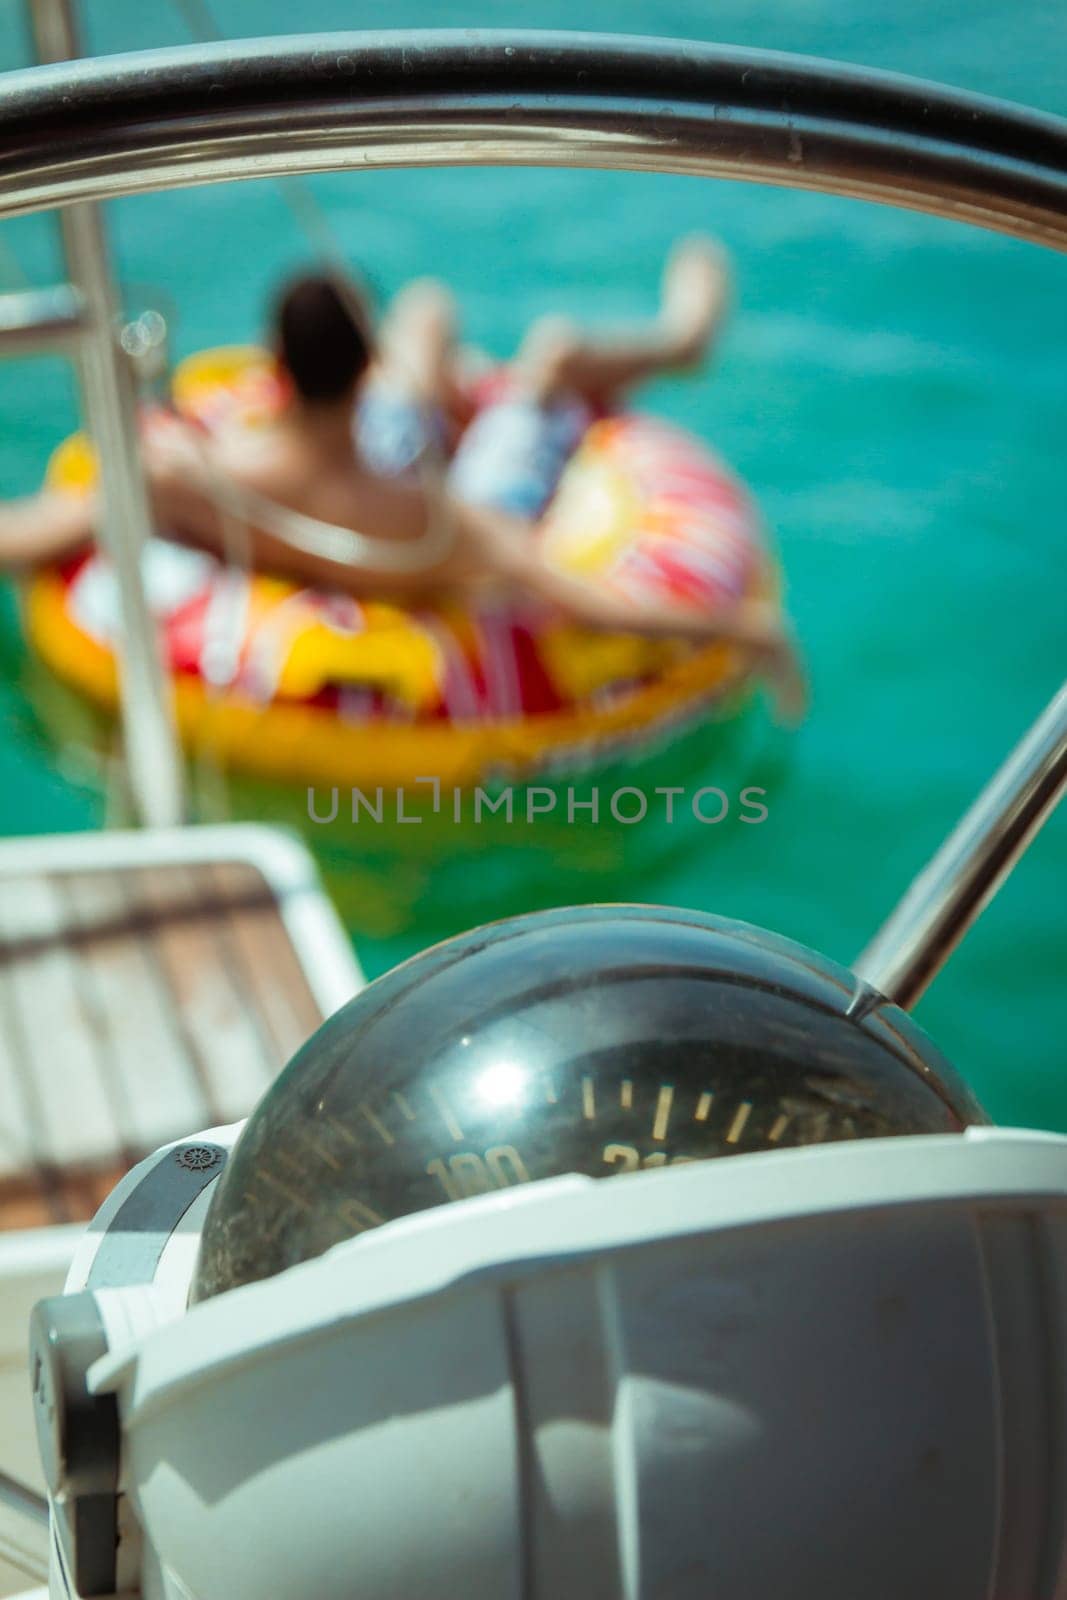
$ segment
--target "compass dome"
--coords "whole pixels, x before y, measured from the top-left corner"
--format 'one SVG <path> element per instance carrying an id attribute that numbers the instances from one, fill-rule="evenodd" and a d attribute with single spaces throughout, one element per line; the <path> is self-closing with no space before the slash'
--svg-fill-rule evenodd
<path id="1" fill-rule="evenodd" d="M 253 1113 L 219 1182 L 206 1220 L 194 1294 L 200 1299 L 285 1270 L 352 1236 L 408 1214 L 507 1186 L 572 1172 L 611 1179 L 641 1169 L 842 1140 L 956 1131 L 986 1118 L 960 1078 L 909 1017 L 843 969 L 797 944 L 745 924 L 693 912 L 625 905 L 557 910 L 500 922 L 436 946 L 371 984 L 310 1038 Z"/>

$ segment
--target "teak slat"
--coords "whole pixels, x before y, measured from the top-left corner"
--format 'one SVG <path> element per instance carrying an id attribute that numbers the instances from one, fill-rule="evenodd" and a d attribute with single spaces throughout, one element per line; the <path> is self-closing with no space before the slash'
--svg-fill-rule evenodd
<path id="1" fill-rule="evenodd" d="M 125 1147 L 119 1101 L 110 1078 L 109 1062 L 98 1046 L 85 1008 L 78 959 L 64 938 L 69 919 L 58 891 L 44 876 L 28 876 L 20 879 L 13 893 L 7 885 L 0 901 L 0 948 L 4 948 L 3 978 L 8 1026 L 21 1059 L 22 1079 L 27 1098 L 35 1103 L 39 1161 L 57 1166 L 110 1160 Z"/>
<path id="2" fill-rule="evenodd" d="M 121 1099 L 127 1143 L 143 1156 L 180 1130 L 203 1126 L 211 1113 L 183 1035 L 160 965 L 154 958 L 144 924 L 136 922 L 121 873 L 89 872 L 57 876 L 57 885 L 67 905 L 81 958 L 92 1023 L 110 1056 Z"/>
<path id="3" fill-rule="evenodd" d="M 169 1139 L 245 1116 L 280 1069 L 323 1018 L 274 888 L 254 861 L 222 858 L 97 866 L 66 860 L 58 868 L 0 872 L 0 1229 L 88 1218 L 131 1163 Z"/>

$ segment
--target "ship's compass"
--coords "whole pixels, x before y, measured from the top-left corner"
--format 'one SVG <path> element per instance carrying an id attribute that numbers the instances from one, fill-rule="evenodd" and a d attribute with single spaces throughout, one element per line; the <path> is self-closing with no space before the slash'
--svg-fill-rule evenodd
<path id="1" fill-rule="evenodd" d="M 650 907 L 590 908 L 539 913 L 496 924 L 434 948 L 371 985 L 314 1035 L 251 1117 L 218 1185 L 205 1227 L 195 1293 L 201 1299 L 293 1266 L 344 1240 L 420 1210 L 570 1172 L 598 1178 L 752 1152 L 887 1135 L 953 1132 L 984 1117 L 966 1087 L 911 1019 L 845 970 L 784 939 L 726 919 Z"/>
<path id="2" fill-rule="evenodd" d="M 989 1126 L 960 1080 L 906 1016 L 1067 785 L 1067 689 L 1052 701 L 848 973 L 795 945 L 737 923 L 650 908 L 590 908 L 505 922 L 436 948 L 378 982 L 317 1033 L 269 1093 L 243 1131 L 214 1128 L 156 1152 L 119 1182 L 78 1244 L 64 1294 L 38 1302 L 30 1360 L 49 1506 L 15 1485 L 15 1507 L 41 1537 L 53 1594 L 211 1600 L 464 1600 L 470 1596 L 826 1600 L 1062 1596 L 1067 1565 L 1067 1140 Z M 1044 114 L 865 69 L 698 43 L 464 31 L 292 36 L 57 65 L 9 76 L 0 110 L 0 215 L 188 183 L 371 166 L 546 162 L 740 178 L 913 207 L 1048 245 L 1067 245 L 1067 125 Z M 179 813 L 177 771 L 140 572 L 136 451 L 102 452 L 128 626 L 122 682 L 131 786 L 149 820 Z M 101 441 L 122 441 L 124 375 L 112 370 L 103 262 L 93 250 L 86 338 Z M 37 3 L 50 55 L 68 56 L 64 5 Z"/>

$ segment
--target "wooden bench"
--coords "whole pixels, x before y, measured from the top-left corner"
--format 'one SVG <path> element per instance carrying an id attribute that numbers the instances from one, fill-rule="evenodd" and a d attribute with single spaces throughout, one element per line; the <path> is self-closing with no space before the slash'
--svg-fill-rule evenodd
<path id="1" fill-rule="evenodd" d="M 243 1117 L 305 1038 L 361 985 L 362 975 L 346 935 L 322 891 L 309 854 L 288 836 L 259 826 L 234 826 L 56 836 L 0 841 L 0 1230 L 88 1218 L 127 1168 L 166 1140 Z"/>

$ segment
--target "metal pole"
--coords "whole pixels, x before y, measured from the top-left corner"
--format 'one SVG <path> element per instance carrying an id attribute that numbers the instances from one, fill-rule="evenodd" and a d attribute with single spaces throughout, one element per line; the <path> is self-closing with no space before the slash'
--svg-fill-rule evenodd
<path id="1" fill-rule="evenodd" d="M 0 1503 L 39 1526 L 47 1526 L 48 1518 L 48 1504 L 46 1498 L 34 1489 L 22 1483 L 0 1469 Z"/>
<path id="2" fill-rule="evenodd" d="M 24 290 L 0 295 L 0 358 L 47 353 L 75 355 L 88 325 L 84 307 L 79 296 L 67 284 L 57 287 L 38 290 Z"/>
<path id="3" fill-rule="evenodd" d="M 8 1564 L 38 1583 L 47 1581 L 49 1558 L 49 1512 L 47 1500 L 36 1491 L 0 1470 L 0 1565 Z M 17 1516 L 19 1522 L 12 1527 L 12 1516 Z"/>
<path id="4" fill-rule="evenodd" d="M 896 75 L 783 54 L 683 42 L 592 35 L 458 30 L 306 35 L 152 51 L 4 74 L 0 82 L 0 216 L 80 201 L 235 178 L 406 165 L 514 164 L 600 167 L 724 177 L 828 192 L 924 210 L 1067 249 L 1067 122 L 1046 114 Z"/>
<path id="5" fill-rule="evenodd" d="M 853 966 L 857 976 L 901 1006 L 910 1007 L 916 1002 L 1000 886 L 1067 788 L 1067 687 L 1066 683 L 976 800 Z"/>
<path id="6" fill-rule="evenodd" d="M 118 653 L 126 766 L 133 804 L 140 822 L 153 826 L 173 826 L 183 818 L 183 775 L 173 719 L 170 688 L 165 673 L 157 630 L 147 604 L 140 555 L 153 523 L 139 453 L 133 376 L 115 335 L 119 312 L 101 215 L 95 204 L 85 203 L 65 209 L 60 216 L 65 257 L 71 281 L 84 306 L 88 324 L 79 351 L 78 368 L 83 408 L 99 465 L 104 507 L 102 538 L 117 575 L 121 621 Z M 80 53 L 69 0 L 33 0 L 31 14 L 38 55 L 46 63 L 71 60 Z M 61 128 L 57 126 L 54 137 L 62 144 Z"/>

